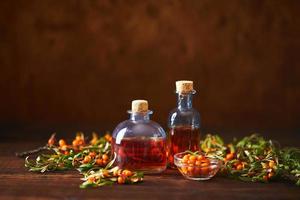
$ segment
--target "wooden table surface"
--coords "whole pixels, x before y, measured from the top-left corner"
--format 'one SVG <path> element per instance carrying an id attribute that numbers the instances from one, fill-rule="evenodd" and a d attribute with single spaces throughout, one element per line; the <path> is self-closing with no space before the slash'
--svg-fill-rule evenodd
<path id="1" fill-rule="evenodd" d="M 159 175 L 145 176 L 145 182 L 134 185 L 117 185 L 98 188 L 80 189 L 79 187 L 81 175 L 77 171 L 61 172 L 51 172 L 44 174 L 28 172 L 24 166 L 24 159 L 18 158 L 14 155 L 16 151 L 22 151 L 34 148 L 43 144 L 45 140 L 37 139 L 34 140 L 23 136 L 23 140 L 19 137 L 15 139 L 2 133 L 0 148 L 0 199 L 82 199 L 176 199 L 295 199 L 300 200 L 300 188 L 290 183 L 284 182 L 275 182 L 267 184 L 261 183 L 251 183 L 243 182 L 222 177 L 216 177 L 208 181 L 197 182 L 184 179 L 177 170 L 169 170 Z M 297 141 L 290 140 L 290 144 L 296 144 Z"/>

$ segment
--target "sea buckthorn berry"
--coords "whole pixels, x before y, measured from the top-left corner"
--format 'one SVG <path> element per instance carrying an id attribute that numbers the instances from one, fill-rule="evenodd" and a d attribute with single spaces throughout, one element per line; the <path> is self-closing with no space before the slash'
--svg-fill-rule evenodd
<path id="1" fill-rule="evenodd" d="M 189 160 L 188 157 L 184 156 L 182 159 L 182 163 L 186 163 L 184 164 L 188 163 Z"/>
<path id="2" fill-rule="evenodd" d="M 232 164 L 234 165 L 232 166 L 237 167 L 240 163 L 240 161 L 238 161 Z"/>
<path id="3" fill-rule="evenodd" d="M 193 173 L 194 167 L 189 166 L 188 168 L 187 166 L 187 171 L 191 173 L 192 171 Z"/>
<path id="4" fill-rule="evenodd" d="M 275 163 L 272 159 L 271 162 L 270 160 L 268 164 L 270 168 L 273 168 L 275 165 Z"/>
<path id="5" fill-rule="evenodd" d="M 89 156 L 85 156 L 83 162 L 84 163 L 89 163 L 91 161 L 91 157 Z"/>
<path id="6" fill-rule="evenodd" d="M 265 175 L 263 176 L 263 180 L 268 181 L 268 177 L 269 176 Z"/>
<path id="7" fill-rule="evenodd" d="M 79 146 L 84 144 L 84 140 L 78 140 L 78 144 Z"/>
<path id="8" fill-rule="evenodd" d="M 55 143 L 55 139 L 54 138 L 50 138 L 48 141 L 48 145 L 51 146 L 53 146 Z"/>
<path id="9" fill-rule="evenodd" d="M 275 175 L 273 174 L 275 173 L 272 172 L 268 173 L 268 177 L 269 179 L 273 177 Z"/>
<path id="10" fill-rule="evenodd" d="M 96 162 L 97 165 L 102 166 L 103 164 L 103 160 L 101 159 L 97 159 Z"/>
<path id="11" fill-rule="evenodd" d="M 199 167 L 195 167 L 194 170 L 194 174 L 196 175 L 200 175 L 201 173 L 201 168 Z"/>
<path id="12" fill-rule="evenodd" d="M 111 135 L 107 133 L 105 136 L 104 136 L 107 141 L 111 142 L 112 140 L 112 136 Z"/>
<path id="13" fill-rule="evenodd" d="M 197 158 L 198 161 L 200 161 L 204 159 L 206 157 L 202 155 L 198 155 Z"/>
<path id="14" fill-rule="evenodd" d="M 69 151 L 64 151 L 64 155 L 69 155 L 70 154 Z"/>
<path id="15" fill-rule="evenodd" d="M 95 177 L 89 177 L 88 180 L 88 182 L 92 183 L 95 182 Z"/>
<path id="16" fill-rule="evenodd" d="M 243 168 L 242 164 L 238 164 L 240 165 L 237 165 L 236 170 L 242 170 Z"/>
<path id="17" fill-rule="evenodd" d="M 182 167 L 181 169 L 184 174 L 187 174 L 188 171 L 187 167 Z"/>
<path id="18" fill-rule="evenodd" d="M 103 170 L 102 173 L 104 177 L 109 177 L 109 172 L 107 170 Z"/>
<path id="19" fill-rule="evenodd" d="M 132 176 L 133 173 L 129 170 L 125 170 L 122 172 L 122 176 L 123 175 L 127 177 Z"/>
<path id="20" fill-rule="evenodd" d="M 96 157 L 96 152 L 90 152 L 89 155 L 90 156 L 93 158 Z"/>
<path id="21" fill-rule="evenodd" d="M 109 158 L 107 154 L 103 154 L 102 157 L 103 160 L 108 160 Z"/>
<path id="22" fill-rule="evenodd" d="M 76 135 L 76 136 L 75 140 L 79 140 L 78 141 L 82 139 L 82 136 L 80 135 Z"/>
<path id="23" fill-rule="evenodd" d="M 67 145 L 63 145 L 62 147 L 61 145 L 61 150 L 62 150 L 66 151 L 68 149 Z"/>
<path id="24" fill-rule="evenodd" d="M 73 140 L 72 143 L 73 146 L 79 146 L 78 140 Z"/>
<path id="25" fill-rule="evenodd" d="M 230 153 L 226 155 L 226 159 L 229 160 L 233 159 L 234 155 L 233 153 Z"/>
<path id="26" fill-rule="evenodd" d="M 103 165 L 106 165 L 108 162 L 108 160 L 103 160 Z"/>
<path id="27" fill-rule="evenodd" d="M 61 147 L 65 145 L 66 145 L 66 144 L 65 140 L 61 139 L 59 141 L 59 146 Z"/>
<path id="28" fill-rule="evenodd" d="M 196 161 L 196 156 L 192 155 L 189 157 L 190 162 L 191 161 Z"/>
<path id="29" fill-rule="evenodd" d="M 195 162 L 196 167 L 197 166 L 201 166 L 201 164 L 202 162 L 198 160 Z"/>
<path id="30" fill-rule="evenodd" d="M 184 159 L 188 160 L 190 155 L 188 154 L 187 154 L 183 156 L 183 160 Z"/>
<path id="31" fill-rule="evenodd" d="M 125 182 L 125 178 L 121 176 L 119 176 L 117 180 L 118 182 L 118 184 L 124 184 Z"/>
<path id="32" fill-rule="evenodd" d="M 203 175 L 207 175 L 209 172 L 209 167 L 202 167 L 201 170 L 201 174 Z"/>
<path id="33" fill-rule="evenodd" d="M 207 162 L 202 162 L 201 165 L 201 167 L 205 167 L 209 166 L 209 163 Z"/>
<path id="34" fill-rule="evenodd" d="M 195 160 L 188 160 L 188 164 L 191 166 L 195 164 Z"/>

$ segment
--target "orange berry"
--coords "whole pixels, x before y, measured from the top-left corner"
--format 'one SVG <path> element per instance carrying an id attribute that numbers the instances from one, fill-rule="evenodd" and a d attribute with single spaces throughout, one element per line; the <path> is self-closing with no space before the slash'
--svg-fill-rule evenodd
<path id="1" fill-rule="evenodd" d="M 103 154 L 102 157 L 103 160 L 108 160 L 109 158 L 107 154 Z"/>
<path id="2" fill-rule="evenodd" d="M 90 156 L 93 158 L 96 156 L 96 152 L 90 152 L 89 155 Z"/>
<path id="3" fill-rule="evenodd" d="M 66 144 L 65 140 L 61 139 L 59 141 L 59 146 L 61 147 L 65 145 L 66 145 Z"/>
<path id="4" fill-rule="evenodd" d="M 195 175 L 200 175 L 201 173 L 201 168 L 199 167 L 195 167 L 194 172 Z"/>
<path id="5" fill-rule="evenodd" d="M 206 156 L 200 155 L 198 155 L 197 158 L 198 161 L 200 161 L 206 158 L 204 157 Z"/>
<path id="6" fill-rule="evenodd" d="M 242 170 L 243 169 L 243 165 L 242 164 L 238 164 L 236 168 L 236 170 Z"/>
<path id="7" fill-rule="evenodd" d="M 202 167 L 201 170 L 201 174 L 203 175 L 207 175 L 209 172 L 209 168 L 207 167 Z"/>
<path id="8" fill-rule="evenodd" d="M 196 166 L 201 166 L 201 161 L 199 160 L 198 159 L 195 163 Z"/>
<path id="9" fill-rule="evenodd" d="M 64 151 L 64 155 L 69 155 L 69 151 Z"/>
<path id="10" fill-rule="evenodd" d="M 209 163 L 207 162 L 202 162 L 201 165 L 201 167 L 208 167 L 209 165 Z"/>
<path id="11" fill-rule="evenodd" d="M 188 164 L 190 165 L 194 165 L 195 164 L 195 160 L 188 160 Z"/>
<path id="12" fill-rule="evenodd" d="M 95 177 L 89 177 L 88 180 L 88 182 L 92 183 L 95 182 Z"/>
<path id="13" fill-rule="evenodd" d="M 188 170 L 187 167 L 182 167 L 181 170 L 184 174 L 187 174 Z"/>
<path id="14" fill-rule="evenodd" d="M 189 162 L 187 161 L 189 161 L 187 157 L 184 156 L 182 159 L 182 163 L 186 163 L 185 164 Z"/>
<path id="15" fill-rule="evenodd" d="M 269 174 L 268 172 L 268 177 L 269 179 L 275 175 L 273 174 L 275 173 L 271 172 Z"/>
<path id="16" fill-rule="evenodd" d="M 106 165 L 108 162 L 108 160 L 103 160 L 103 165 Z"/>
<path id="17" fill-rule="evenodd" d="M 62 150 L 66 151 L 68 148 L 68 146 L 67 145 L 63 145 L 62 147 L 61 145 L 61 150 Z"/>
<path id="18" fill-rule="evenodd" d="M 53 146 L 55 143 L 55 139 L 51 138 L 48 140 L 48 145 L 51 146 Z"/>
<path id="19" fill-rule="evenodd" d="M 79 145 L 78 140 L 73 140 L 72 143 L 73 146 L 78 146 Z"/>
<path id="20" fill-rule="evenodd" d="M 266 175 L 264 175 L 263 178 L 265 181 L 268 181 L 268 176 Z"/>
<path id="21" fill-rule="evenodd" d="M 233 153 L 230 153 L 226 155 L 226 159 L 229 160 L 233 159 L 234 155 Z"/>
<path id="22" fill-rule="evenodd" d="M 91 161 L 91 157 L 89 156 L 85 156 L 83 162 L 84 163 L 89 163 Z"/>
<path id="23" fill-rule="evenodd" d="M 77 141 L 79 146 L 84 144 L 84 140 L 79 140 Z"/>
<path id="24" fill-rule="evenodd" d="M 125 182 L 125 178 L 121 176 L 119 176 L 117 180 L 118 182 L 118 184 L 124 184 Z"/>
<path id="25" fill-rule="evenodd" d="M 102 166 L 103 164 L 103 163 L 102 159 L 97 159 L 96 162 L 97 165 Z"/>
<path id="26" fill-rule="evenodd" d="M 111 142 L 112 140 L 112 139 L 111 135 L 107 133 L 105 136 L 104 136 L 107 141 Z"/>
<path id="27" fill-rule="evenodd" d="M 272 159 L 271 162 L 270 160 L 268 164 L 270 168 L 273 168 L 275 165 L 275 163 Z"/>
<path id="28" fill-rule="evenodd" d="M 109 172 L 107 170 L 103 170 L 102 173 L 104 177 L 109 177 Z"/>
<path id="29" fill-rule="evenodd" d="M 195 162 L 196 160 L 196 156 L 192 155 L 189 157 L 189 161 L 191 161 Z"/>
<path id="30" fill-rule="evenodd" d="M 192 172 L 194 168 L 194 167 L 189 166 L 187 169 L 188 172 Z"/>
<path id="31" fill-rule="evenodd" d="M 122 172 L 122 176 L 123 175 L 127 177 L 132 176 L 133 173 L 129 170 L 125 170 Z"/>
<path id="32" fill-rule="evenodd" d="M 82 139 L 81 135 L 76 135 L 76 136 L 75 140 L 79 140 L 77 141 L 81 140 L 82 140 Z"/>
<path id="33" fill-rule="evenodd" d="M 232 166 L 237 167 L 239 164 L 240 166 L 240 161 L 238 161 L 232 164 L 234 165 Z"/>

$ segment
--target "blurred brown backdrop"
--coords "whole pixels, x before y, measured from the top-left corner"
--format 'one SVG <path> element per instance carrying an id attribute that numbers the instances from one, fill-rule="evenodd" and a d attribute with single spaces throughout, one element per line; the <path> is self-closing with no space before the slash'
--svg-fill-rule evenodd
<path id="1" fill-rule="evenodd" d="M 300 13 L 300 1 L 285 0 L 279 1 L 268 0 L 212 1 L 208 0 L 164 1 L 127 1 L 109 0 L 103 1 L 38 0 L 10 1 L 0 1 L 0 87 L 1 91 L 0 106 L 0 121 L 3 126 L 7 124 L 56 127 L 61 126 L 90 126 L 95 128 L 112 130 L 117 123 L 127 118 L 126 110 L 130 108 L 130 101 L 137 98 L 149 99 L 151 108 L 155 111 L 153 118 L 165 127 L 168 113 L 176 105 L 175 86 L 174 81 L 180 79 L 189 79 L 194 80 L 197 93 L 194 104 L 202 114 L 203 126 L 207 128 L 299 128 L 300 116 L 300 63 L 299 59 L 300 47 Z"/>

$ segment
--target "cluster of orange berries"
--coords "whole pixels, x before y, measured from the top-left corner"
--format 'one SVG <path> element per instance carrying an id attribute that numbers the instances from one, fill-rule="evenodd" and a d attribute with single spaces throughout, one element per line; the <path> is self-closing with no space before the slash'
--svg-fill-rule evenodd
<path id="1" fill-rule="evenodd" d="M 134 173 L 132 171 L 128 170 L 124 170 L 116 168 L 116 169 L 110 172 L 111 171 L 106 170 L 102 170 L 101 178 L 113 178 L 113 177 L 117 178 L 116 181 L 119 184 L 125 184 L 127 182 L 131 182 L 131 177 Z M 97 181 L 97 177 L 91 176 L 93 177 L 89 177 L 88 180 L 91 183 L 95 182 Z"/>
<path id="2" fill-rule="evenodd" d="M 199 155 L 185 154 L 181 161 L 183 165 L 179 168 L 182 172 L 184 174 L 192 176 L 207 175 L 209 174 L 211 170 L 210 167 L 210 160 L 208 160 L 205 156 L 201 155 Z"/>
<path id="3" fill-rule="evenodd" d="M 101 154 L 91 151 L 93 152 L 91 152 L 83 158 L 82 163 L 86 164 L 92 162 L 90 161 L 95 161 L 95 164 L 99 166 L 105 166 L 109 161 L 109 156 L 106 154 Z"/>
<path id="4" fill-rule="evenodd" d="M 267 174 L 263 176 L 263 178 L 266 182 L 267 181 L 272 178 L 275 174 L 274 172 L 276 167 L 276 164 L 274 160 L 270 160 L 268 163 L 264 163 L 263 166 L 264 170 L 265 168 L 267 172 Z"/>
<path id="5" fill-rule="evenodd" d="M 245 162 L 237 161 L 235 162 L 234 162 L 232 166 L 234 168 L 232 169 L 239 170 L 243 170 L 245 166 Z M 225 156 L 224 161 L 225 163 L 231 160 L 235 157 L 235 154 L 233 153 L 229 153 Z"/>

